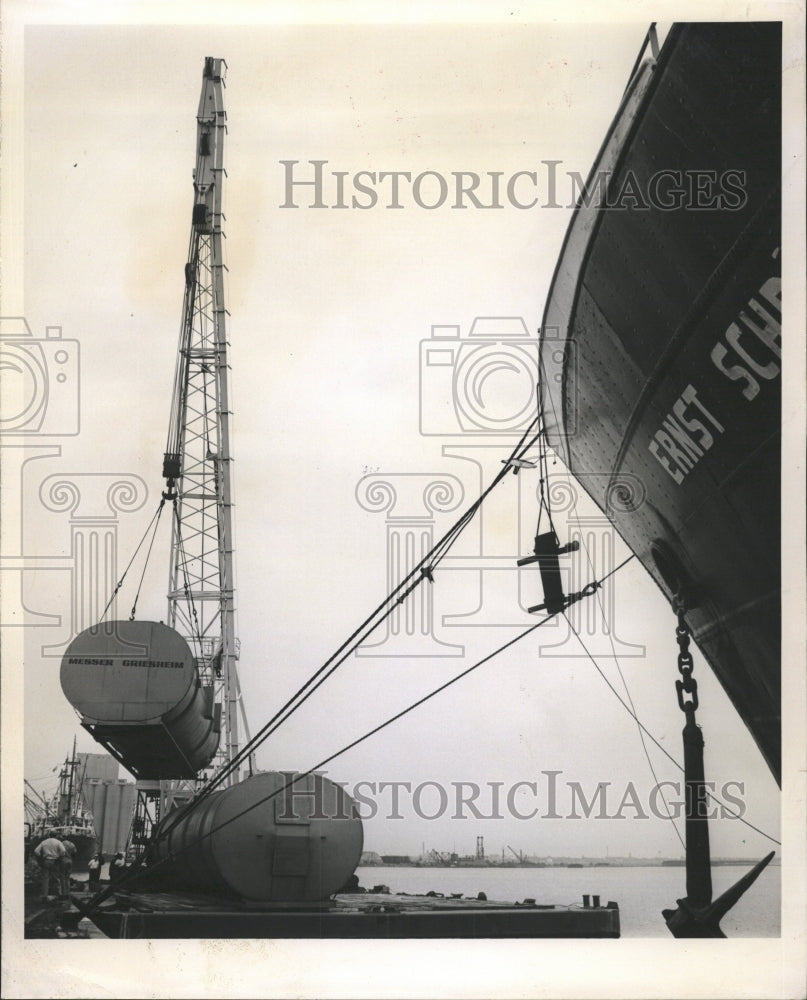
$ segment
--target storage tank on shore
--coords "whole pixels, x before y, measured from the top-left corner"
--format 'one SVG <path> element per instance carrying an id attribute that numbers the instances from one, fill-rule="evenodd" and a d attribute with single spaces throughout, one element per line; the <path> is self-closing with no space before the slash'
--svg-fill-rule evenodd
<path id="1" fill-rule="evenodd" d="M 194 778 L 211 761 L 219 744 L 220 706 L 214 703 L 213 688 L 202 684 L 194 657 L 185 639 L 174 630 L 161 623 L 145 621 L 115 621 L 97 625 L 80 633 L 70 642 L 62 658 L 60 678 L 64 694 L 80 715 L 81 725 L 138 779 Z"/>
<path id="2" fill-rule="evenodd" d="M 183 818 L 170 814 L 160 823 L 151 861 L 155 864 L 154 876 L 163 884 L 255 901 L 311 901 L 324 899 L 343 888 L 355 871 L 363 849 L 363 829 L 354 800 L 338 785 L 318 773 L 297 777 L 292 773 L 264 771 L 222 791 L 212 793 Z"/>

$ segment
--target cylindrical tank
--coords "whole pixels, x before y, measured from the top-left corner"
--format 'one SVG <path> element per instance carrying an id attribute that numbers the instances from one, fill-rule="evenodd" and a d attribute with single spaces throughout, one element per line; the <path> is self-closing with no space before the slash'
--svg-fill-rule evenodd
<path id="1" fill-rule="evenodd" d="M 135 807 L 136 785 L 121 779 L 108 780 L 92 779 L 83 783 L 83 794 L 88 807 L 92 813 L 96 833 L 98 840 L 98 850 L 108 857 L 116 852 L 125 850 Z"/>
<path id="2" fill-rule="evenodd" d="M 61 681 L 64 694 L 80 714 L 82 725 L 138 779 L 192 778 L 211 761 L 219 743 L 219 708 L 214 704 L 212 687 L 202 685 L 191 650 L 182 635 L 161 623 L 143 621 L 116 621 L 97 625 L 76 635 L 62 656 Z"/>
<path id="3" fill-rule="evenodd" d="M 221 791 L 213 793 L 183 819 L 168 814 L 159 825 L 152 861 L 160 863 L 154 875 L 175 886 L 256 901 L 310 901 L 324 899 L 343 888 L 359 863 L 363 844 L 363 829 L 354 800 L 338 785 L 318 773 L 296 778 L 294 773 L 263 772 Z"/>

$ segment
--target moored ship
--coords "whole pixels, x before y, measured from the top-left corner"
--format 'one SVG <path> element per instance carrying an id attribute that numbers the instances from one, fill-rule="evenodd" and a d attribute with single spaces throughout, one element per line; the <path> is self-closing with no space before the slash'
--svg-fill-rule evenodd
<path id="1" fill-rule="evenodd" d="M 681 603 L 696 641 L 755 740 L 776 779 L 780 782 L 780 628 L 781 112 L 781 27 L 779 23 L 675 24 L 657 57 L 641 64 L 631 80 L 568 229 L 547 300 L 543 321 L 544 414 L 549 441 L 572 473 L 608 517 L 670 601 Z"/>
<path id="2" fill-rule="evenodd" d="M 54 837 L 62 841 L 68 840 L 76 847 L 76 853 L 72 860 L 73 871 L 86 872 L 88 861 L 99 849 L 93 817 L 85 805 L 82 792 L 83 778 L 80 759 L 76 756 L 75 739 L 72 755 L 64 761 L 59 773 L 59 787 L 50 800 L 40 799 L 41 808 L 37 809 L 37 814 L 28 825 L 26 836 L 26 859 L 39 842 L 48 837 Z"/>

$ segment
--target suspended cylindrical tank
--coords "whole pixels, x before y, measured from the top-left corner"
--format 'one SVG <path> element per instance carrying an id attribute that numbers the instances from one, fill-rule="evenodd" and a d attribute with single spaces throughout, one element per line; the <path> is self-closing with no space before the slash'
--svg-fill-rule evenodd
<path id="1" fill-rule="evenodd" d="M 219 742 L 220 706 L 214 705 L 213 688 L 202 684 L 192 652 L 184 638 L 165 624 L 145 621 L 117 621 L 96 625 L 74 637 L 62 657 L 61 676 L 62 691 L 81 716 L 82 726 L 138 779 L 192 778 L 211 762 Z"/>
<path id="2" fill-rule="evenodd" d="M 295 773 L 264 772 L 210 795 L 183 818 L 170 814 L 159 824 L 153 857 L 155 877 L 165 884 L 254 901 L 310 901 L 324 899 L 343 888 L 359 864 L 363 843 L 363 829 L 354 800 L 338 785 L 318 773 L 296 778 Z"/>

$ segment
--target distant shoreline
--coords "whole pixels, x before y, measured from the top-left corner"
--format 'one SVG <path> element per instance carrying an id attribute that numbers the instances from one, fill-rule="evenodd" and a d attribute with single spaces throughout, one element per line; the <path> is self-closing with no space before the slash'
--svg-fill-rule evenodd
<path id="1" fill-rule="evenodd" d="M 507 862 L 496 862 L 484 860 L 459 860 L 452 862 L 420 862 L 411 859 L 406 861 L 361 861 L 357 868 L 492 868 L 496 869 L 527 868 L 533 869 L 548 868 L 589 868 L 612 867 L 616 868 L 639 867 L 685 867 L 685 859 L 598 858 L 571 859 L 556 859 L 550 862 Z M 711 861 L 712 867 L 741 866 L 754 865 L 758 859 L 750 858 L 718 858 Z M 779 866 L 782 860 L 777 856 L 770 861 L 771 866 Z"/>

